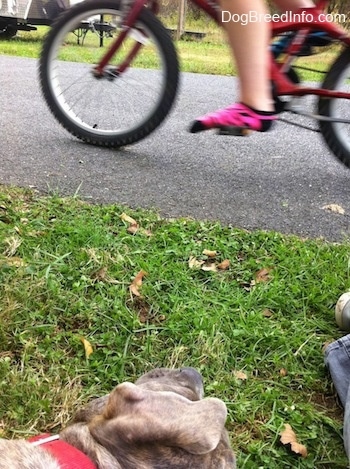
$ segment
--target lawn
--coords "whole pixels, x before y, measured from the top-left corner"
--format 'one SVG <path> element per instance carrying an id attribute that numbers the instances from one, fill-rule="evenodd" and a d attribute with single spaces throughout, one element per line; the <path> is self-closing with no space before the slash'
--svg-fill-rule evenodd
<path id="1" fill-rule="evenodd" d="M 192 30 L 199 30 L 205 33 L 205 37 L 200 40 L 189 40 L 185 38 L 174 42 L 180 58 L 181 70 L 185 72 L 202 73 L 225 75 L 236 75 L 236 70 L 232 62 L 230 51 L 226 44 L 223 33 L 213 23 L 189 23 L 188 27 Z M 0 41 L 1 55 L 13 55 L 34 58 L 39 58 L 43 39 L 48 30 L 47 26 L 39 26 L 37 31 L 33 32 L 19 31 L 14 38 Z M 304 68 L 298 72 L 303 80 L 313 81 L 320 80 L 321 73 L 328 69 L 339 51 L 337 46 L 315 49 L 317 54 L 297 59 L 295 66 Z M 89 32 L 83 46 L 77 44 L 75 39 L 75 45 L 71 43 L 69 48 L 64 52 L 66 60 L 96 61 L 96 49 L 98 52 L 98 46 L 89 45 L 89 37 L 93 38 L 93 34 Z M 140 66 L 152 67 L 152 51 L 149 52 L 151 58 L 147 59 L 147 49 L 143 51 L 144 64 L 136 64 Z M 166 22 L 166 26 L 172 28 L 174 24 Z"/>
<path id="2" fill-rule="evenodd" d="M 347 468 L 341 437 L 342 412 L 336 400 L 331 381 L 323 364 L 323 346 L 342 335 L 334 322 L 334 305 L 340 294 L 350 287 L 348 243 L 331 244 L 321 240 L 305 240 L 272 232 L 238 230 L 232 227 L 188 219 L 164 220 L 155 213 L 113 205 L 101 206 L 88 204 L 76 198 L 61 198 L 55 194 L 45 197 L 32 191 L 2 186 L 0 190 L 0 293 L 1 297 L 0 362 L 0 407 L 1 437 L 25 437 L 41 431 L 56 432 L 65 425 L 76 408 L 93 396 L 102 395 L 124 380 L 134 380 L 145 371 L 157 366 L 175 367 L 194 366 L 203 373 L 206 395 L 224 399 L 229 412 L 227 426 L 241 468 Z M 291 426 L 308 453 L 307 457 L 299 457 L 280 443 L 280 436 L 287 423 Z M 141 285 L 135 287 L 135 279 L 142 278 Z"/>

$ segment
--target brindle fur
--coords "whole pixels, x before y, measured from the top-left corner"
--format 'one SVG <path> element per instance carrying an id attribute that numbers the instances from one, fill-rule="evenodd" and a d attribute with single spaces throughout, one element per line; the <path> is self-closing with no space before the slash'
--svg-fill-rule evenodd
<path id="1" fill-rule="evenodd" d="M 224 427 L 227 414 L 226 405 L 220 399 L 203 397 L 203 385 L 201 376 L 194 368 L 184 368 L 175 370 L 159 368 L 144 375 L 133 384 L 128 382 L 120 384 L 108 395 L 94 400 L 83 409 L 77 413 L 71 425 L 60 433 L 60 438 L 84 452 L 96 465 L 100 469 L 236 469 L 235 457 L 230 445 L 227 432 Z M 0 469 L 57 469 L 46 452 L 21 441 L 0 440 Z M 39 462 L 29 463 L 28 452 L 32 452 Z"/>

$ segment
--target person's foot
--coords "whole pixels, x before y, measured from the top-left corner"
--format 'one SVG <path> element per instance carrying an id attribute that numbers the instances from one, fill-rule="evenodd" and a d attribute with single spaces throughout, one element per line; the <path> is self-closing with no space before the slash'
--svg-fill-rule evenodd
<path id="1" fill-rule="evenodd" d="M 192 124 L 189 130 L 191 133 L 195 133 L 211 129 L 229 130 L 234 129 L 251 130 L 263 132 L 270 130 L 274 120 L 276 120 L 277 116 L 275 112 L 261 111 L 256 110 L 242 103 L 238 103 L 212 113 L 207 114 L 196 119 Z"/>

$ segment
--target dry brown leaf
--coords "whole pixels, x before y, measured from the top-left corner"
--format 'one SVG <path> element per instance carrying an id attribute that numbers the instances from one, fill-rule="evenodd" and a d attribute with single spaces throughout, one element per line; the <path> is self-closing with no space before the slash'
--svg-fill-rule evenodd
<path id="1" fill-rule="evenodd" d="M 152 235 L 151 231 L 140 227 L 139 223 L 136 220 L 124 213 L 119 217 L 125 222 L 129 223 L 127 230 L 130 234 L 135 234 L 138 232 L 147 236 L 151 237 Z"/>
<path id="2" fill-rule="evenodd" d="M 129 225 L 128 229 L 127 227 L 127 232 L 131 233 L 132 234 L 136 234 L 139 229 L 139 225 L 137 223 Z"/>
<path id="3" fill-rule="evenodd" d="M 205 255 L 211 258 L 212 258 L 216 257 L 217 253 L 217 251 L 214 251 L 205 249 L 204 251 L 203 249 L 203 255 Z"/>
<path id="4" fill-rule="evenodd" d="M 345 212 L 344 208 L 339 205 L 335 204 L 329 204 L 322 207 L 323 210 L 332 211 L 330 212 L 337 213 L 343 215 L 345 214 Z"/>
<path id="5" fill-rule="evenodd" d="M 204 261 L 203 260 L 199 260 L 193 256 L 191 256 L 189 260 L 189 268 L 192 269 L 200 269 L 204 263 Z"/>
<path id="6" fill-rule="evenodd" d="M 107 267 L 103 267 L 99 269 L 91 274 L 91 278 L 97 281 L 102 281 L 102 282 L 106 280 L 107 276 Z"/>
<path id="7" fill-rule="evenodd" d="M 280 376 L 284 377 L 288 375 L 288 371 L 284 368 L 281 368 L 279 372 Z"/>
<path id="8" fill-rule="evenodd" d="M 136 233 L 139 229 L 139 225 L 136 220 L 129 216 L 125 213 L 122 213 L 120 216 L 121 219 L 127 223 L 129 223 L 127 230 L 130 234 L 136 234 Z"/>
<path id="9" fill-rule="evenodd" d="M 142 228 L 141 230 L 142 234 L 143 234 L 149 237 L 153 236 L 152 232 L 150 230 Z"/>
<path id="10" fill-rule="evenodd" d="M 220 270 L 227 270 L 230 266 L 230 261 L 227 259 L 224 260 L 216 266 Z"/>
<path id="11" fill-rule="evenodd" d="M 242 380 L 247 380 L 248 378 L 247 374 L 242 371 L 236 370 L 235 369 L 233 373 L 236 378 Z"/>
<path id="12" fill-rule="evenodd" d="M 143 270 L 142 270 L 138 272 L 138 273 L 135 277 L 131 284 L 130 283 L 129 289 L 132 295 L 139 297 L 141 297 L 141 292 L 140 294 L 139 290 L 142 285 L 142 278 L 148 274 Z"/>
<path id="13" fill-rule="evenodd" d="M 268 282 L 271 278 L 270 273 L 272 269 L 270 268 L 261 268 L 255 275 L 255 283 L 257 283 Z"/>
<path id="14" fill-rule="evenodd" d="M 90 356 L 93 352 L 93 348 L 91 344 L 88 340 L 83 337 L 80 338 L 80 339 L 84 346 L 85 354 L 85 355 L 88 360 Z"/>
<path id="15" fill-rule="evenodd" d="M 137 224 L 137 221 L 131 217 L 126 214 L 127 213 L 122 213 L 120 216 L 121 219 L 126 222 L 132 225 Z"/>
<path id="16" fill-rule="evenodd" d="M 270 310 L 266 308 L 267 309 L 264 309 L 263 313 L 262 313 L 264 317 L 265 317 L 269 318 L 273 316 L 273 314 Z"/>
<path id="17" fill-rule="evenodd" d="M 290 446 L 292 452 L 293 452 L 303 457 L 307 457 L 307 448 L 303 445 L 297 442 L 296 434 L 295 434 L 292 428 L 289 424 L 285 424 L 285 429 L 282 431 L 280 440 L 283 445 Z"/>
<path id="18" fill-rule="evenodd" d="M 217 267 L 215 263 L 204 263 L 201 268 L 204 271 L 208 271 L 217 272 Z"/>

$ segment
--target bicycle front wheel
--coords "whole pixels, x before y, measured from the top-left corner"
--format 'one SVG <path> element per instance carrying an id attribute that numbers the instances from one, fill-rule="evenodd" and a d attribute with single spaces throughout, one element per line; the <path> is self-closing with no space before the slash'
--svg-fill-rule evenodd
<path id="1" fill-rule="evenodd" d="M 332 98 L 320 97 L 318 105 L 318 113 L 331 119 L 348 120 L 349 123 L 344 122 L 320 121 L 320 131 L 326 143 L 335 156 L 346 166 L 350 169 L 350 99 Z M 334 90 L 344 92 L 350 94 L 350 49 L 345 49 L 338 57 L 330 68 L 322 85 L 322 89 Z"/>
<path id="2" fill-rule="evenodd" d="M 134 27 L 129 30 L 126 37 L 101 74 L 96 74 L 95 68 L 122 32 L 122 11 L 118 0 L 87 0 L 69 9 L 54 23 L 45 40 L 40 59 L 39 70 L 41 88 L 47 104 L 55 117 L 70 133 L 88 143 L 110 147 L 119 147 L 134 143 L 146 137 L 160 125 L 169 112 L 175 99 L 179 81 L 179 66 L 175 48 L 165 28 L 149 9 L 143 9 Z"/>

